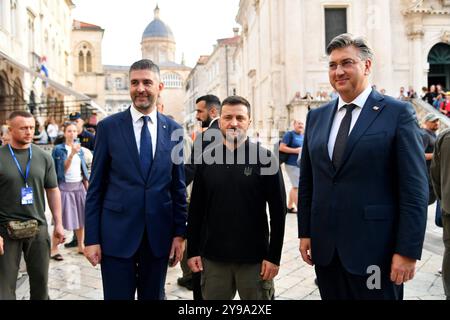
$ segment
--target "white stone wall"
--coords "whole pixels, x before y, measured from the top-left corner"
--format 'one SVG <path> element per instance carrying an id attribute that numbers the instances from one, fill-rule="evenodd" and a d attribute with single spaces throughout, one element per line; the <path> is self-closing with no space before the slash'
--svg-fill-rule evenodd
<path id="1" fill-rule="evenodd" d="M 71 30 L 72 24 L 71 11 L 73 7 L 70 1 L 48 0 L 1 0 L 0 5 L 0 51 L 27 67 L 37 69 L 38 57 L 47 57 L 46 65 L 51 79 L 63 85 L 69 85 L 73 82 L 72 63 L 70 58 L 71 46 Z M 47 88 L 41 80 L 36 80 L 27 73 L 8 62 L 3 62 L 0 71 L 6 73 L 10 82 L 20 81 L 26 102 L 32 89 L 35 94 L 37 103 L 41 102 L 41 97 L 48 97 L 56 98 L 60 101 L 68 99 L 63 94 L 52 88 Z"/>
<path id="2" fill-rule="evenodd" d="M 197 65 L 192 69 L 187 78 L 185 87 L 186 89 L 184 96 L 184 110 L 185 114 L 184 121 L 184 127 L 190 132 L 197 130 L 196 109 L 196 100 L 200 97 L 206 94 L 207 90 L 208 82 L 208 78 L 206 70 L 206 67 L 204 63 L 197 63 Z"/>
<path id="3" fill-rule="evenodd" d="M 347 26 L 348 32 L 366 37 L 372 45 L 375 55 L 371 83 L 387 90 L 387 94 L 397 96 L 400 85 L 407 88 L 411 84 L 419 94 L 422 86 L 427 86 L 429 66 L 427 60 L 431 47 L 445 39 L 445 32 L 450 35 L 450 5 L 441 1 L 424 1 L 417 8 L 411 7 L 413 1 L 400 0 L 241 0 L 237 20 L 242 28 L 242 44 L 239 50 L 234 56 L 239 67 L 239 93 L 250 100 L 254 107 L 254 130 L 268 132 L 273 129 L 286 130 L 289 126 L 290 112 L 287 107 L 298 91 L 302 96 L 309 91 L 315 96 L 316 92 L 325 90 L 331 92 L 328 76 L 327 65 L 328 58 L 325 52 L 325 18 L 324 9 L 328 7 L 347 8 Z M 299 115 L 306 115 L 306 112 L 295 111 Z"/>

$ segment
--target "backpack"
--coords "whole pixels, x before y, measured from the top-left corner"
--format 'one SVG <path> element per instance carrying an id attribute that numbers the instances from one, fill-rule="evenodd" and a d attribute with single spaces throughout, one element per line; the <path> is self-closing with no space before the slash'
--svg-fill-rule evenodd
<path id="1" fill-rule="evenodd" d="M 282 141 L 283 140 L 279 140 L 275 145 L 274 148 L 274 152 L 276 156 L 277 152 L 278 154 L 279 163 L 280 165 L 286 162 L 291 154 L 279 151 L 280 145 Z M 292 142 L 292 133 L 289 132 L 289 142 L 287 145 L 289 146 Z"/>

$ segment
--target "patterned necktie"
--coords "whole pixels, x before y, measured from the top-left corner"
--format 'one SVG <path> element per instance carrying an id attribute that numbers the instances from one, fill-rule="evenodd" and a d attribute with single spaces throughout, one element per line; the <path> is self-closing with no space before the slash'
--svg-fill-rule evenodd
<path id="1" fill-rule="evenodd" d="M 352 112 L 357 106 L 353 104 L 349 104 L 342 107 L 346 109 L 346 113 L 340 125 L 339 130 L 337 135 L 333 152 L 332 161 L 334 168 L 337 170 L 341 164 L 342 158 L 344 154 L 349 134 L 351 124 L 352 120 Z"/>
<path id="2" fill-rule="evenodd" d="M 150 169 L 152 165 L 153 158 L 152 143 L 151 136 L 148 127 L 148 123 L 151 117 L 147 116 L 142 117 L 144 123 L 141 131 L 140 146 L 140 158 L 142 171 L 146 179 L 149 174 Z"/>

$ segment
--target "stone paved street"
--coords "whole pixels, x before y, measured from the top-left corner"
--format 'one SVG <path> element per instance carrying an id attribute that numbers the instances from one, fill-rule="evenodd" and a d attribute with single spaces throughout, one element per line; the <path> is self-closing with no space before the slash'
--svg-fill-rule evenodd
<path id="1" fill-rule="evenodd" d="M 49 286 L 51 299 L 75 300 L 96 299 L 102 299 L 102 285 L 99 267 L 93 268 L 82 255 L 77 254 L 76 249 L 67 249 L 61 248 L 61 254 L 65 257 L 63 262 L 51 261 Z M 276 298 L 282 300 L 320 300 L 319 292 L 314 282 L 314 270 L 299 259 L 296 215 L 288 214 L 287 218 L 285 239 L 280 272 L 276 279 Z M 405 298 L 409 300 L 426 300 L 435 299 L 440 300 L 445 299 L 441 278 L 438 272 L 442 259 L 442 250 L 441 229 L 434 226 L 434 206 L 430 206 L 426 242 L 422 260 L 418 263 L 417 274 L 415 279 L 407 284 L 405 290 Z M 166 290 L 167 300 L 184 300 L 191 299 L 192 292 L 177 285 L 176 281 L 182 272 L 178 266 L 168 271 Z M 25 274 L 19 280 L 17 299 L 29 299 L 29 293 L 28 279 Z"/>

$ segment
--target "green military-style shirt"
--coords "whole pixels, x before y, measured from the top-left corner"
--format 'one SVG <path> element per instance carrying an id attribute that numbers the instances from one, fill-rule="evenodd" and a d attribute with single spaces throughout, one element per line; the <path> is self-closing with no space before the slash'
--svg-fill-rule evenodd
<path id="1" fill-rule="evenodd" d="M 40 225 L 47 225 L 45 214 L 45 189 L 52 189 L 57 187 L 57 179 L 54 162 L 50 155 L 33 144 L 32 149 L 32 157 L 29 175 L 27 183 L 33 190 L 33 205 L 21 205 L 21 189 L 25 187 L 25 182 L 16 165 L 8 146 L 4 146 L 0 148 L 0 224 L 4 224 L 10 221 L 24 221 L 34 219 L 38 220 Z M 29 158 L 29 149 L 23 150 L 13 150 L 24 174 Z"/>

